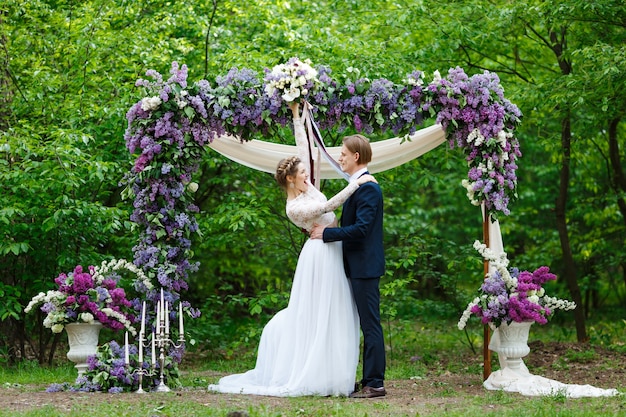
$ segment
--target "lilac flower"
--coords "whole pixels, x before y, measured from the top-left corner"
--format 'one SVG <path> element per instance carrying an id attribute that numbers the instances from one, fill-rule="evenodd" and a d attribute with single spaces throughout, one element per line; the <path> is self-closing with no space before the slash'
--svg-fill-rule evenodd
<path id="1" fill-rule="evenodd" d="M 29 312 L 35 305 L 42 304 L 41 310 L 47 315 L 44 321 L 44 326 L 49 328 L 56 333 L 61 332 L 66 324 L 77 322 L 90 322 L 94 320 L 100 321 L 102 325 L 113 330 L 126 329 L 133 335 L 137 332 L 133 325 L 135 317 L 131 302 L 126 298 L 125 291 L 117 286 L 120 276 L 118 271 L 108 271 L 104 274 L 102 268 L 90 266 L 85 269 L 78 264 L 71 273 L 62 273 L 54 280 L 59 289 L 41 293 L 34 297 L 24 311 Z M 123 260 L 113 260 L 119 268 L 130 264 L 134 274 L 138 274 L 143 277 L 142 273 L 129 263 Z"/>
<path id="2" fill-rule="evenodd" d="M 47 303 L 44 303 L 40 309 L 41 309 L 41 311 L 47 314 L 53 311 L 56 311 L 56 307 L 54 303 L 50 302 L 45 302 Z"/>
<path id="3" fill-rule="evenodd" d="M 477 297 L 469 303 L 458 324 L 459 329 L 463 329 L 472 313 L 480 318 L 483 324 L 491 324 L 497 327 L 503 322 L 509 323 L 513 321 L 518 322 L 531 321 L 544 325 L 553 314 L 555 309 L 569 310 L 575 308 L 575 304 L 565 300 L 561 300 L 546 296 L 543 286 L 547 281 L 555 280 L 556 276 L 549 272 L 548 266 L 542 266 L 533 272 L 523 271 L 513 267 L 509 268 L 506 254 L 497 255 L 483 244 L 477 241 L 474 246 L 491 265 L 494 269 L 484 280 Z"/>
<path id="4" fill-rule="evenodd" d="M 47 387 L 45 391 L 51 393 L 58 392 L 62 392 L 66 390 L 66 383 L 58 384 L 60 383 L 53 383 Z"/>

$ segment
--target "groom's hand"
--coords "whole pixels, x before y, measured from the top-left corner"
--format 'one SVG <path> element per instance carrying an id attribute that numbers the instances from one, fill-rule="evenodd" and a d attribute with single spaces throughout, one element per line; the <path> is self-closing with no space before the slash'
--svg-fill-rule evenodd
<path id="1" fill-rule="evenodd" d="M 311 230 L 310 237 L 313 239 L 322 239 L 323 237 L 323 232 L 325 228 L 325 226 L 317 224 L 314 224 L 312 229 Z"/>

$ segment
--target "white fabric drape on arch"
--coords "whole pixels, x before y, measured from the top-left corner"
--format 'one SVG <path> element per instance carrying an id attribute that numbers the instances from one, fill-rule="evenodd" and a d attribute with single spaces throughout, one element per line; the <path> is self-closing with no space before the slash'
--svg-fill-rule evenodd
<path id="1" fill-rule="evenodd" d="M 399 166 L 428 152 L 445 142 L 445 133 L 440 125 L 435 125 L 422 129 L 410 136 L 408 140 L 398 137 L 375 142 L 371 142 L 373 156 L 372 161 L 368 166 L 369 172 L 374 173 L 381 172 Z M 268 173 L 275 173 L 279 161 L 284 158 L 299 154 L 295 145 L 278 144 L 259 140 L 252 140 L 244 142 L 234 136 L 224 135 L 214 140 L 209 147 L 228 158 L 245 166 Z M 342 178 L 330 165 L 327 161 L 321 158 L 320 174 L 322 179 L 337 179 Z M 340 147 L 326 147 L 327 151 L 336 161 L 339 157 Z"/>

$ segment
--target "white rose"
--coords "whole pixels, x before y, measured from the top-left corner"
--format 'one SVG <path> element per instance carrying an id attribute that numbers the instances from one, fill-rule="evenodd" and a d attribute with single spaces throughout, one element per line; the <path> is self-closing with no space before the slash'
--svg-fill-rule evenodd
<path id="1" fill-rule="evenodd" d="M 53 333 L 61 333 L 64 328 L 65 327 L 61 324 L 56 324 L 52 326 L 51 329 Z"/>
<path id="2" fill-rule="evenodd" d="M 282 95 L 282 97 L 285 101 L 290 102 L 294 100 L 300 96 L 300 93 L 298 89 L 290 89 L 290 90 Z"/>
<path id="3" fill-rule="evenodd" d="M 193 193 L 195 193 L 198 189 L 198 184 L 195 182 L 190 182 L 188 185 L 188 189 Z"/>

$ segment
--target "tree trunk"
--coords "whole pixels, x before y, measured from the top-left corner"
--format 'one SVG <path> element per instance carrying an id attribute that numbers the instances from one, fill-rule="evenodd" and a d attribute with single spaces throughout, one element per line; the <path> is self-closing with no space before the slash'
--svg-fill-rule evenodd
<path id="1" fill-rule="evenodd" d="M 626 226 L 626 200 L 622 197 L 619 196 L 626 191 L 626 175 L 625 175 L 621 165 L 621 161 L 617 129 L 622 117 L 618 117 L 610 121 L 608 131 L 609 157 L 612 173 L 611 184 L 617 196 L 617 204 L 625 224 Z M 622 275 L 625 286 L 626 284 L 626 265 L 622 262 Z"/>
<path id="2" fill-rule="evenodd" d="M 556 226 L 559 234 L 564 265 L 563 274 L 573 301 L 578 305 L 574 312 L 578 342 L 585 342 L 589 339 L 586 333 L 585 316 L 583 306 L 583 301 L 579 285 L 578 286 L 575 264 L 571 249 L 567 227 L 566 208 L 570 173 L 571 153 L 571 133 L 570 118 L 569 113 L 562 120 L 561 136 L 562 154 L 562 159 L 559 180 L 559 191 L 556 203 Z"/>
<path id="3" fill-rule="evenodd" d="M 611 164 L 612 174 L 611 183 L 613 188 L 617 195 L 617 204 L 622 215 L 622 218 L 626 225 L 626 200 L 619 195 L 626 192 L 626 177 L 622 168 L 621 163 L 620 152 L 618 140 L 617 128 L 620 122 L 621 118 L 617 118 L 610 121 L 608 131 L 609 153 L 609 159 Z"/>
<path id="4" fill-rule="evenodd" d="M 569 110 L 565 110 L 561 125 L 561 145 L 562 159 L 559 177 L 559 193 L 555 204 L 556 208 L 556 225 L 559 235 L 562 250 L 563 262 L 563 274 L 572 298 L 577 306 L 574 313 L 578 342 L 584 342 L 589 339 L 586 333 L 585 316 L 581 292 L 578 284 L 575 263 L 572 253 L 568 234 L 566 210 L 569 184 L 571 157 L 571 116 Z M 564 56 L 567 45 L 567 28 L 561 26 L 560 30 L 555 29 L 549 31 L 549 39 L 551 47 L 557 59 L 562 75 L 566 76 L 572 73 L 572 63 Z"/>

